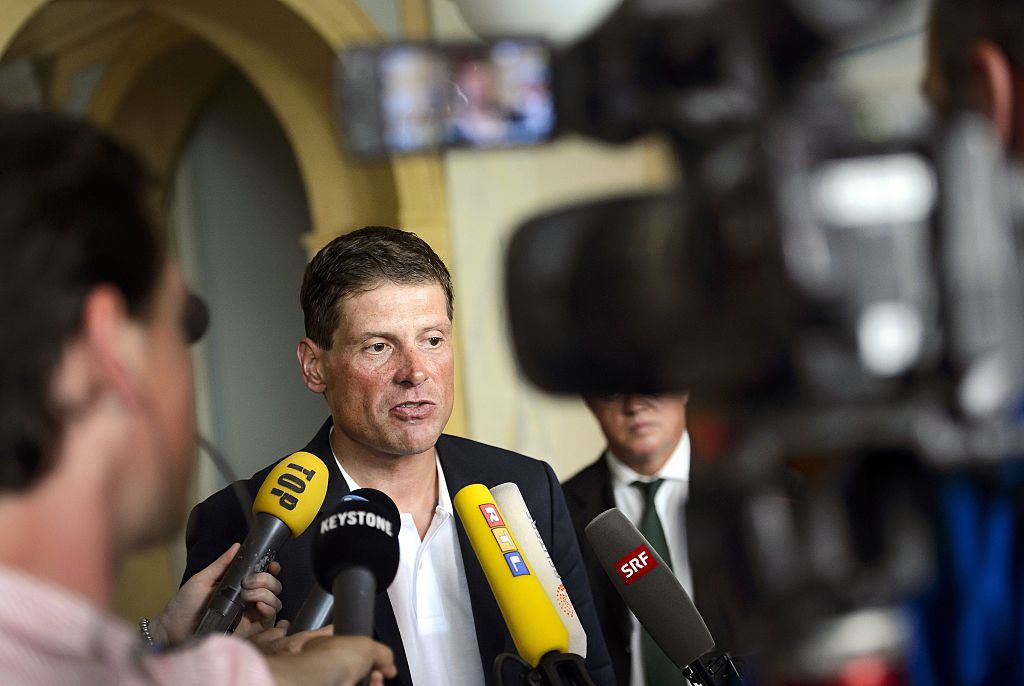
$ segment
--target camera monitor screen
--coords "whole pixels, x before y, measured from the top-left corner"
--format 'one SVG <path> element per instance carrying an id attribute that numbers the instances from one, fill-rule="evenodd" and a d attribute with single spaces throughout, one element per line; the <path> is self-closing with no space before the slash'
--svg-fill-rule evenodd
<path id="1" fill-rule="evenodd" d="M 450 146 L 488 148 L 537 144 L 549 140 L 554 133 L 555 121 L 548 47 L 538 41 L 509 39 L 486 45 L 443 46 L 419 44 L 397 44 L 347 50 L 342 57 L 342 108 L 339 114 L 348 147 L 360 155 L 377 156 L 393 153 L 408 153 Z"/>

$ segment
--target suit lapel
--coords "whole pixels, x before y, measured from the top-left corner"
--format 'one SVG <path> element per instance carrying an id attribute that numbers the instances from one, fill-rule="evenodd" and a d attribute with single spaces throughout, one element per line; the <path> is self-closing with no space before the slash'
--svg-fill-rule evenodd
<path id="1" fill-rule="evenodd" d="M 602 454 L 599 464 L 599 472 L 602 489 L 600 503 L 601 511 L 593 513 L 595 517 L 602 512 L 608 509 L 615 507 L 614 496 L 610 470 Z"/>
<path id="2" fill-rule="evenodd" d="M 333 420 L 329 417 L 314 437 L 303 450 L 311 453 L 321 459 L 328 468 L 329 476 L 327 492 L 322 506 L 319 511 L 321 515 L 330 510 L 340 502 L 342 498 L 350 492 L 348 485 L 341 473 L 331 447 L 329 438 Z"/>
<path id="3" fill-rule="evenodd" d="M 387 681 L 389 685 L 402 684 L 402 686 L 412 686 L 411 675 L 396 618 L 387 593 L 383 592 L 376 596 L 375 605 L 374 631 L 376 640 L 387 645 L 392 649 L 398 673 L 398 677 Z M 304 449 L 320 458 L 327 466 L 330 473 L 326 497 L 320 511 L 321 516 L 339 503 L 344 496 L 351 492 L 341 472 L 333 453 L 329 439 L 332 419 L 328 418 L 317 434 Z"/>
<path id="4" fill-rule="evenodd" d="M 460 518 L 456 514 L 455 521 L 472 610 L 479 651 L 486 683 L 493 684 L 493 659 L 501 653 L 512 650 L 511 638 L 506 629 L 504 620 Z M 443 435 L 438 442 L 437 449 L 449 492 L 453 500 L 455 496 L 463 487 L 479 481 L 467 473 L 457 447 L 445 441 Z"/>
<path id="5" fill-rule="evenodd" d="M 595 554 L 588 550 L 589 554 L 585 556 L 585 563 L 593 567 L 590 574 L 590 579 L 601 579 L 599 583 L 591 584 L 597 607 L 606 607 L 608 626 L 616 626 L 620 636 L 611 638 L 625 641 L 627 646 L 632 630 L 632 624 L 627 606 L 607 579 L 604 571 L 597 563 Z M 604 511 L 615 507 L 614 495 L 610 470 L 603 453 L 593 465 L 592 482 L 575 494 L 578 509 L 586 513 L 584 520 L 589 522 Z M 590 547 L 589 541 L 583 535 L 579 542 L 582 547 Z M 603 597 L 597 598 L 598 593 Z"/>
<path id="6" fill-rule="evenodd" d="M 628 607 L 619 595 L 614 589 L 609 581 L 605 587 L 609 597 L 608 602 L 616 622 L 620 628 L 621 634 L 628 641 L 633 629 L 633 625 Z M 610 470 L 602 455 L 601 463 L 601 477 L 602 493 L 601 498 L 603 502 L 601 512 L 615 507 L 614 494 Z M 596 517 L 600 512 L 596 512 L 593 516 Z"/>
<path id="7" fill-rule="evenodd" d="M 397 622 L 389 597 L 386 592 L 382 592 L 375 598 L 375 632 L 377 640 L 392 648 L 398 674 L 396 678 L 386 681 L 390 685 L 401 684 L 405 686 L 412 686 L 411 674 Z"/>
<path id="8" fill-rule="evenodd" d="M 575 502 L 577 510 L 583 513 L 585 522 L 592 521 L 596 516 L 609 509 L 615 507 L 610 471 L 603 456 L 591 466 L 587 483 L 572 493 L 572 497 Z M 585 538 L 579 542 L 581 547 L 589 546 L 589 542 Z"/>

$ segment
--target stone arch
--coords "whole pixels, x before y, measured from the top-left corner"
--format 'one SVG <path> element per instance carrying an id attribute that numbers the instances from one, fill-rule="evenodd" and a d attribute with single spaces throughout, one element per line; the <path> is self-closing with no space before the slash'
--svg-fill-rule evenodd
<path id="1" fill-rule="evenodd" d="M 156 176 L 156 186 L 161 204 L 171 186 L 179 155 L 185 144 L 192 123 L 212 91 L 231 70 L 231 65 L 219 52 L 194 35 L 175 24 L 157 17 L 149 17 L 142 20 L 127 40 L 112 57 L 88 105 L 87 116 L 133 149 Z"/>
<path id="2" fill-rule="evenodd" d="M 347 158 L 335 141 L 330 100 L 331 74 L 335 50 L 348 43 L 377 40 L 380 35 L 354 0 L 250 0 L 243 6 L 199 0 L 148 0 L 144 6 L 153 16 L 143 21 L 115 58 L 96 93 L 88 114 L 136 146 L 165 182 L 187 134 L 188 124 L 223 65 L 214 53 L 221 55 L 246 76 L 275 113 L 294 151 L 307 192 L 312 229 L 304 241 L 310 254 L 337 234 L 365 224 L 392 224 L 416 230 L 452 265 L 452 248 L 448 225 L 447 194 L 441 161 L 438 155 L 409 156 L 367 166 Z M 0 54 L 39 10 L 57 0 L 7 0 L 0 16 Z M 179 97 L 154 115 L 151 102 L 168 96 L 144 77 L 158 74 L 176 85 Z M 458 433 L 465 431 L 465 410 L 459 402 L 448 428 Z M 206 64 L 207 71 L 199 75 L 188 66 Z"/>
<path id="3" fill-rule="evenodd" d="M 329 98 L 331 67 L 335 50 L 347 43 L 379 39 L 379 34 L 354 0 L 249 0 L 242 10 L 227 3 L 211 3 L 200 0 L 151 0 L 144 5 L 150 11 L 196 34 L 231 61 L 254 85 L 278 117 L 292 145 L 307 189 L 312 227 L 306 246 L 312 250 L 339 232 L 367 223 L 392 223 L 419 230 L 446 259 L 451 257 L 443 174 L 438 156 L 419 156 L 366 166 L 347 159 L 335 143 Z M 54 0 L 8 0 L 0 20 L 0 53 L 34 14 Z M 108 91 L 101 104 L 91 107 L 92 114 L 111 121 L 116 109 L 116 100 Z M 146 64 L 161 42 L 137 46 L 138 64 Z M 120 74 L 124 90 L 128 73 Z"/>
<path id="4" fill-rule="evenodd" d="M 335 139 L 331 117 L 330 88 L 334 50 L 302 17 L 276 0 L 250 0 L 243 11 L 226 3 L 211 3 L 204 0 L 153 0 L 146 5 L 149 10 L 197 35 L 220 52 L 246 76 L 276 115 L 291 145 L 306 187 L 313 234 L 333 234 L 370 222 L 396 222 L 398 217 L 398 201 L 390 165 L 363 166 L 354 164 L 343 155 Z M 355 28 L 354 33 L 363 34 L 366 28 Z"/>
<path id="5" fill-rule="evenodd" d="M 447 195 L 440 158 L 435 155 L 414 156 L 366 166 L 346 158 L 335 141 L 330 100 L 330 81 L 335 51 L 346 43 L 379 40 L 379 34 L 355 0 L 248 0 L 244 3 L 219 3 L 206 0 L 117 0 L 125 5 L 131 3 L 147 10 L 109 60 L 88 106 L 87 115 L 137 150 L 157 176 L 161 193 L 166 194 L 192 122 L 214 87 L 233 66 L 247 78 L 275 114 L 293 150 L 306 190 L 312 230 L 304 242 L 311 252 L 337 234 L 365 224 L 389 223 L 418 231 L 451 265 L 452 255 L 448 230 Z M 165 547 L 128 560 L 116 604 L 127 618 L 155 612 L 177 581 L 169 576 L 174 555 Z M 0 56 L 7 51 L 13 40 L 40 10 L 62 0 L 4 0 L 0 9 Z M 465 432 L 465 411 L 460 392 L 448 431 Z M 140 598 L 148 599 L 152 607 L 138 605 Z"/>

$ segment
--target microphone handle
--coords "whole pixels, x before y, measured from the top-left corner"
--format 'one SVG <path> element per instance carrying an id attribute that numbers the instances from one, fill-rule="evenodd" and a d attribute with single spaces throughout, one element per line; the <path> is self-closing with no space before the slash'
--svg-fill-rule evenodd
<path id="1" fill-rule="evenodd" d="M 584 658 L 577 654 L 552 651 L 540 658 L 537 666 L 533 668 L 519 656 L 507 653 L 497 656 L 494 665 L 495 683 L 499 686 L 512 686 L 526 684 L 533 686 L 596 686 L 586 666 Z"/>
<path id="2" fill-rule="evenodd" d="M 333 621 L 335 635 L 349 635 L 373 637 L 376 588 L 376 580 L 372 572 L 364 567 L 353 566 L 342 569 L 335 577 L 332 587 L 334 600 Z"/>
<path id="3" fill-rule="evenodd" d="M 334 604 L 334 597 L 319 585 L 315 583 L 288 630 L 287 635 L 291 635 L 303 631 L 315 630 L 327 625 L 330 621 Z"/>
<path id="4" fill-rule="evenodd" d="M 543 677 L 543 683 L 553 686 L 596 686 L 590 675 L 583 658 L 577 654 L 552 652 L 542 657 L 536 669 Z"/>
<path id="5" fill-rule="evenodd" d="M 352 566 L 344 569 L 336 575 L 332 587 L 334 600 L 333 617 L 334 635 L 349 635 L 373 637 L 375 608 L 376 578 L 368 568 Z M 368 674 L 357 686 L 368 686 L 370 678 Z"/>
<path id="6" fill-rule="evenodd" d="M 291 534 L 289 527 L 279 519 L 263 511 L 256 515 L 252 528 L 210 599 L 194 635 L 205 635 L 213 633 L 231 633 L 241 620 L 244 604 L 240 598 L 243 579 L 250 574 L 265 571 L 274 553 Z"/>
<path id="7" fill-rule="evenodd" d="M 707 653 L 683 669 L 683 673 L 693 686 L 744 686 L 744 681 L 730 654 L 721 650 L 714 650 Z"/>

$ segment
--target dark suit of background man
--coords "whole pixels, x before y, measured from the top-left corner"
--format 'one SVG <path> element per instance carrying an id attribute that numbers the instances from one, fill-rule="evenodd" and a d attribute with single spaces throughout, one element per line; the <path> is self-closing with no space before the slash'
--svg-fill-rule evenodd
<path id="1" fill-rule="evenodd" d="M 325 508 L 329 508 L 354 487 L 373 487 L 391 496 L 402 514 L 400 570 L 388 592 L 379 595 L 375 620 L 378 639 L 392 647 L 399 670 L 398 683 L 430 686 L 492 683 L 493 662 L 498 653 L 515 649 L 465 532 L 451 506 L 451 498 L 466 484 L 517 482 L 589 636 L 587 662 L 596 683 L 611 685 L 615 679 L 595 614 L 577 542 L 557 479 L 548 464 L 483 444 L 440 434 L 452 411 L 454 395 L 452 335 L 452 284 L 446 267 L 428 245 L 413 234 L 387 227 L 368 227 L 334 239 L 314 257 L 306 271 L 301 293 L 306 332 L 297 349 L 303 381 L 312 392 L 323 394 L 332 415 L 305 449 L 322 458 L 331 471 Z M 187 534 L 187 576 L 246 534 L 245 519 L 233 494 L 226 488 L 194 508 Z M 280 549 L 282 618 L 291 619 L 314 584 L 310 558 L 311 529 Z M 244 483 L 255 494 L 270 468 Z"/>
<path id="2" fill-rule="evenodd" d="M 609 508 L 618 507 L 660 551 L 692 598 L 695 590 L 687 554 L 685 507 L 689 491 L 690 443 L 686 428 L 687 393 L 654 396 L 636 395 L 591 396 L 585 399 L 607 441 L 607 449 L 592 463 L 564 484 L 568 507 L 581 542 L 599 619 L 605 635 L 619 686 L 664 686 L 685 682 L 663 653 L 642 630 L 609 581 L 585 539 L 584 528 L 596 516 Z M 723 637 L 711 620 L 715 609 L 701 596 L 701 585 L 697 584 L 697 604 L 721 646 Z"/>

